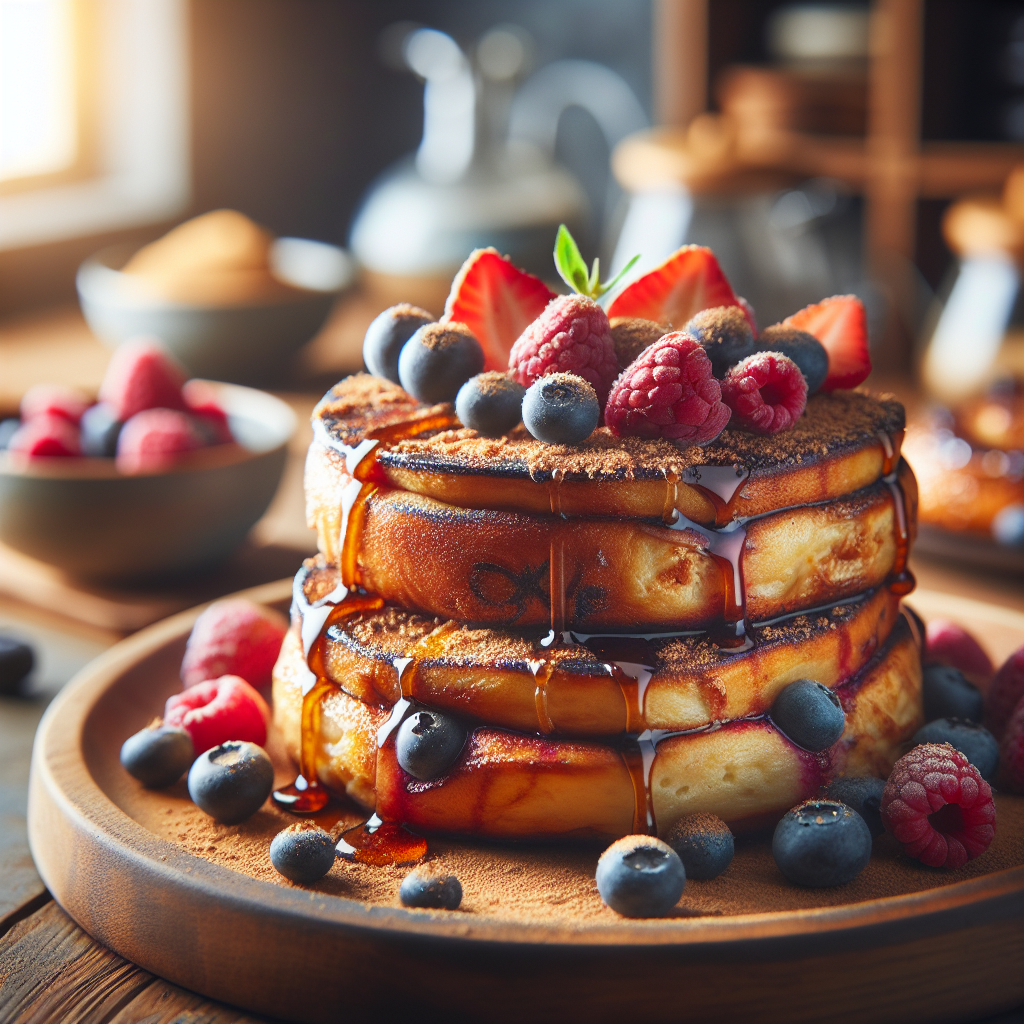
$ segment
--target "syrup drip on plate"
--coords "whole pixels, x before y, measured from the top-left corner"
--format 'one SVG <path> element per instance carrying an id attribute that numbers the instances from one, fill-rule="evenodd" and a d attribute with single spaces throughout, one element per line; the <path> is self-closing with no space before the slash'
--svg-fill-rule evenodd
<path id="1" fill-rule="evenodd" d="M 383 822 L 376 814 L 364 823 L 343 832 L 336 846 L 336 857 L 350 861 L 375 866 L 398 865 L 410 865 L 418 862 L 426 855 L 428 848 L 427 839 L 413 833 L 403 825 L 393 822 Z"/>

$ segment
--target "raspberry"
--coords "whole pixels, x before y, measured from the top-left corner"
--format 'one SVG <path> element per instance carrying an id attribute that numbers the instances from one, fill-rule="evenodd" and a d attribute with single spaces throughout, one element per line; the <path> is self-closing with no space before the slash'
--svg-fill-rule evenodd
<path id="1" fill-rule="evenodd" d="M 805 378 L 795 363 L 784 355 L 771 351 L 762 351 L 749 356 L 728 370 L 722 382 L 722 398 L 735 414 L 734 426 L 761 435 L 773 434 L 792 427 L 805 410 L 807 397 L 807 386 Z"/>
<path id="2" fill-rule="evenodd" d="M 216 601 L 202 612 L 193 626 L 182 663 L 180 675 L 186 689 L 211 679 L 226 675 L 240 676 L 257 689 L 268 689 L 271 683 L 271 674 L 287 629 L 286 619 L 276 612 L 241 598 Z"/>
<path id="3" fill-rule="evenodd" d="M 568 372 L 584 378 L 596 391 L 599 401 L 603 404 L 619 371 L 618 361 L 608 319 L 603 309 L 591 299 L 578 293 L 554 298 L 536 319 L 526 328 L 513 345 L 509 359 L 509 370 L 519 383 L 527 387 L 540 377 L 555 372 Z"/>
<path id="4" fill-rule="evenodd" d="M 1013 792 L 1024 793 L 1024 698 L 1021 698 L 1007 721 L 1000 748 L 1000 782 Z"/>
<path id="5" fill-rule="evenodd" d="M 927 743 L 917 746 L 897 761 L 883 791 L 880 812 L 884 826 L 902 845 L 907 854 L 929 866 L 957 869 L 987 850 L 995 833 L 995 810 L 990 786 L 964 755 L 948 744 Z"/>
<path id="6" fill-rule="evenodd" d="M 165 705 L 164 726 L 179 726 L 189 733 L 197 754 L 230 740 L 252 742 L 262 746 L 265 742 L 270 712 L 263 698 L 242 677 L 226 675 L 216 679 L 207 681 L 169 697 Z"/>
<path id="7" fill-rule="evenodd" d="M 79 429 L 64 417 L 51 415 L 39 415 L 24 423 L 12 434 L 7 446 L 8 451 L 35 458 L 44 457 L 68 457 L 81 455 Z"/>
<path id="8" fill-rule="evenodd" d="M 988 690 L 986 704 L 986 724 L 994 736 L 999 739 L 1003 736 L 1010 718 L 1024 694 L 1024 647 L 1021 647 L 1010 656 L 995 675 Z"/>
<path id="9" fill-rule="evenodd" d="M 208 436 L 210 444 L 230 443 L 234 440 L 230 428 L 227 414 L 217 399 L 217 392 L 214 386 L 202 379 L 193 379 L 186 382 L 182 389 L 182 396 L 189 410 L 196 419 L 198 427 Z"/>
<path id="10" fill-rule="evenodd" d="M 721 400 L 721 386 L 713 376 L 711 362 L 704 350 L 694 338 L 680 332 L 665 335 L 645 350 L 620 376 L 613 387 L 605 407 L 605 419 L 608 427 L 618 436 L 661 437 L 688 444 L 706 444 L 719 435 L 729 421 L 731 412 Z"/>
<path id="11" fill-rule="evenodd" d="M 125 421 L 142 410 L 156 408 L 184 410 L 186 406 L 181 393 L 186 374 L 155 339 L 138 338 L 121 344 L 114 352 L 100 387 L 99 399 L 113 407 L 117 419 Z"/>
<path id="12" fill-rule="evenodd" d="M 61 417 L 77 425 L 89 404 L 85 396 L 76 389 L 60 385 L 43 383 L 35 385 L 25 392 L 20 403 L 20 414 L 23 421 L 27 421 L 36 417 L 45 415 Z"/>
<path id="13" fill-rule="evenodd" d="M 956 623 L 942 619 L 932 619 L 926 626 L 925 663 L 939 662 L 956 668 L 976 681 L 988 681 L 994 670 L 991 661 L 976 639 L 968 632 Z M 1007 709 L 1007 713 L 1013 706 L 1012 702 Z"/>
<path id="14" fill-rule="evenodd" d="M 134 415 L 125 423 L 119 435 L 116 459 L 117 470 L 127 475 L 164 471 L 173 467 L 182 454 L 204 447 L 205 438 L 192 417 L 175 410 L 159 408 L 145 410 Z"/>

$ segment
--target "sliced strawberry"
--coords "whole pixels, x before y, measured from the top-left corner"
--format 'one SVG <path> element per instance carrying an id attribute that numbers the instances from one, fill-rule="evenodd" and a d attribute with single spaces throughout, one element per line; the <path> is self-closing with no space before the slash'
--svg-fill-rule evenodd
<path id="1" fill-rule="evenodd" d="M 711 307 L 740 305 L 713 252 L 704 246 L 688 245 L 682 247 L 660 265 L 635 281 L 621 292 L 608 309 L 608 317 L 637 317 L 680 328 L 698 312 Z"/>
<path id="2" fill-rule="evenodd" d="M 468 326 L 483 348 L 485 356 L 484 370 L 506 371 L 512 346 L 525 329 L 542 311 L 555 294 L 538 278 L 516 267 L 493 248 L 473 250 L 454 279 L 441 322 L 457 321 Z"/>
<path id="3" fill-rule="evenodd" d="M 784 325 L 808 332 L 818 339 L 826 350 L 829 358 L 829 372 L 819 391 L 828 392 L 838 389 L 854 388 L 865 380 L 871 371 L 871 362 L 868 347 L 866 315 L 862 301 L 853 294 L 828 298 L 817 304 L 806 307 L 784 320 Z"/>

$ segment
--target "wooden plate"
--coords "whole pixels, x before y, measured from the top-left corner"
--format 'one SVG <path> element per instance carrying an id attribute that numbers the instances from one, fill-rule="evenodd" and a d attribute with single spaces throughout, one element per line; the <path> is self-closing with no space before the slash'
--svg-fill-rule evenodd
<path id="1" fill-rule="evenodd" d="M 32 850 L 43 880 L 64 909 L 96 939 L 153 973 L 210 997 L 284 1019 L 315 1022 L 415 1014 L 415 1019 L 560 1020 L 815 1021 L 900 1022 L 962 1020 L 1024 1003 L 1024 928 L 1024 867 L 1018 866 L 946 885 L 936 872 L 936 888 L 845 905 L 782 912 L 567 926 L 539 924 L 515 925 L 483 915 L 414 912 L 268 883 L 200 858 L 146 829 L 114 800 L 119 745 L 175 687 L 182 650 L 198 608 L 158 623 L 112 648 L 79 675 L 50 707 L 35 738 L 28 825 Z M 1024 641 L 1024 615 L 951 596 L 919 591 L 910 601 L 924 615 L 953 617 L 986 638 L 993 656 L 1000 659 Z M 290 580 L 244 592 L 251 599 L 284 607 L 289 599 Z"/>

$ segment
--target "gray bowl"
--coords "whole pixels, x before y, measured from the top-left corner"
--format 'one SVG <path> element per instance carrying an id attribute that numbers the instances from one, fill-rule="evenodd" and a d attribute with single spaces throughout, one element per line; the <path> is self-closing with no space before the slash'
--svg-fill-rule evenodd
<path id="1" fill-rule="evenodd" d="M 321 329 L 338 294 L 350 284 L 354 276 L 351 260 L 343 250 L 325 243 L 293 238 L 276 239 L 270 255 L 275 274 L 286 282 L 307 289 L 309 293 L 289 301 L 252 305 L 202 306 L 158 300 L 146 294 L 135 277 L 119 272 L 133 252 L 122 245 L 102 250 L 80 265 L 76 282 L 82 311 L 92 332 L 112 348 L 130 338 L 142 335 L 157 337 L 194 376 L 258 385 L 278 383 L 296 351 Z"/>
<path id="2" fill-rule="evenodd" d="M 280 481 L 297 419 L 289 406 L 272 395 L 237 385 L 215 383 L 218 395 L 239 445 L 218 446 L 191 453 L 176 469 L 156 474 L 132 476 L 119 475 L 111 459 L 22 459 L 0 451 L 0 541 L 12 548 L 84 579 L 125 582 L 185 576 L 218 563 L 236 548 L 270 504 Z"/>

